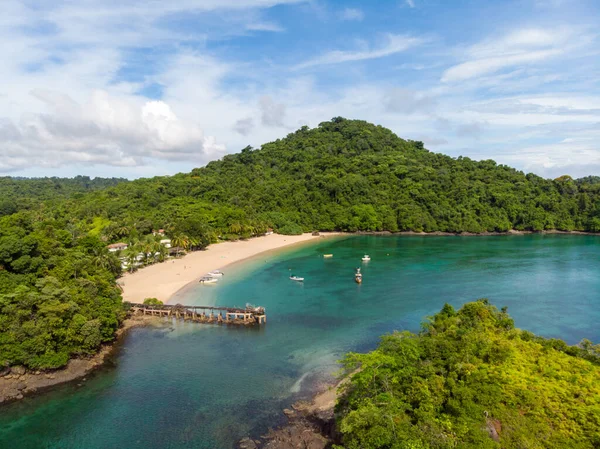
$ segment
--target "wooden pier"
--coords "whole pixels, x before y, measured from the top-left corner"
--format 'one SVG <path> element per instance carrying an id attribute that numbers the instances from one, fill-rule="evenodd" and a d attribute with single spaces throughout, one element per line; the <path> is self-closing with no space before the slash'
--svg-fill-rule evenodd
<path id="1" fill-rule="evenodd" d="M 264 307 L 256 307 L 248 305 L 244 308 L 217 307 L 211 306 L 191 306 L 178 304 L 174 305 L 151 305 L 137 304 L 131 303 L 131 313 L 181 319 L 185 321 L 190 321 L 209 324 L 238 324 L 249 325 L 262 324 L 266 323 L 266 316 Z"/>

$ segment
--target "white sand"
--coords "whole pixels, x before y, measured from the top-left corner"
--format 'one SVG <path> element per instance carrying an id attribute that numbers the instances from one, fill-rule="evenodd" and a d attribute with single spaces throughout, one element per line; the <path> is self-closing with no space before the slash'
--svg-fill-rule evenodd
<path id="1" fill-rule="evenodd" d="M 166 303 L 175 293 L 188 284 L 197 280 L 210 271 L 217 269 L 224 269 L 227 265 L 244 260 L 265 251 L 271 250 L 302 242 L 320 238 L 307 233 L 299 236 L 290 236 L 275 234 L 250 239 L 245 241 L 227 242 L 211 245 L 204 251 L 193 252 L 181 258 L 155 264 L 141 269 L 134 273 L 126 273 L 118 282 L 123 288 L 123 300 L 135 303 L 141 303 L 145 298 L 154 297 Z M 327 233 L 320 236 L 328 236 L 334 234 Z"/>

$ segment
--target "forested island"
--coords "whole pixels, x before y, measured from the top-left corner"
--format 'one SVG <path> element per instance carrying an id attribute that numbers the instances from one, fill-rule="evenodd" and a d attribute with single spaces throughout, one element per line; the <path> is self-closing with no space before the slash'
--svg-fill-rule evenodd
<path id="1" fill-rule="evenodd" d="M 568 346 L 561 340 L 540 338 L 525 330 L 516 329 L 506 310 L 499 310 L 483 299 L 466 304 L 457 312 L 448 303 L 435 315 L 425 321 L 420 333 L 398 332 L 383 337 L 377 349 L 367 354 L 348 354 L 344 361 L 348 377 L 339 390 L 334 422 L 338 449 L 453 448 L 565 448 L 594 449 L 600 444 L 600 346 L 585 341 L 578 347 Z"/>
<path id="2" fill-rule="evenodd" d="M 281 234 L 297 234 L 308 231 L 398 231 L 468 233 L 550 230 L 600 232 L 600 177 L 544 179 L 491 161 L 476 161 L 428 152 L 421 142 L 403 140 L 385 128 L 360 121 L 335 118 L 312 129 L 304 127 L 284 138 L 255 149 L 249 147 L 189 173 L 131 181 L 119 179 L 30 179 L 0 178 L 0 371 L 19 364 L 32 371 L 62 368 L 72 358 L 93 355 L 103 343 L 111 342 L 126 313 L 117 281 L 124 268 L 109 244 L 124 243 L 127 247 L 120 256 L 132 262 L 142 253 L 141 265 L 159 262 L 166 257 L 160 240 L 166 237 L 181 251 L 201 249 L 216 241 L 244 239 L 263 234 L 270 228 Z M 383 426 L 379 419 L 395 409 L 400 420 L 385 427 L 387 432 L 406 432 L 407 438 L 423 430 L 419 421 L 435 417 L 457 384 L 442 391 L 430 390 L 435 382 L 449 382 L 456 373 L 455 383 L 470 381 L 472 373 L 481 373 L 480 382 L 469 387 L 485 388 L 479 361 L 505 364 L 533 344 L 562 358 L 555 363 L 577 360 L 573 367 L 593 366 L 596 349 L 586 343 L 575 348 L 558 341 L 546 342 L 512 328 L 512 320 L 503 312 L 494 312 L 488 304 L 479 305 L 477 314 L 494 317 L 492 322 L 472 323 L 479 335 L 463 327 L 472 305 L 460 311 L 444 310 L 418 338 L 404 333 L 384 338 L 379 350 L 370 355 L 349 357 L 348 363 L 358 362 L 364 367 L 340 407 L 342 431 L 346 447 L 367 447 L 359 435 L 370 435 L 366 428 Z M 413 350 L 414 375 L 425 379 L 418 403 L 411 399 L 411 412 L 396 400 L 382 401 L 386 393 L 358 381 L 370 370 L 369 360 L 383 357 L 394 371 L 405 362 L 386 352 L 391 347 Z M 454 442 L 476 437 L 471 429 L 475 415 L 487 411 L 491 419 L 518 419 L 487 404 L 483 411 L 461 398 L 469 410 L 466 418 L 445 417 L 431 423 L 431 432 Z M 459 362 L 441 362 L 443 344 L 461 346 L 463 334 L 474 338 L 474 352 Z M 404 375 L 400 370 L 390 392 L 396 399 Z M 496 344 L 484 348 L 483 337 L 497 335 Z M 504 403 L 505 412 L 518 410 L 511 401 Z M 392 447 L 383 435 L 379 447 Z M 495 354 L 484 358 L 484 349 Z M 494 376 L 489 388 L 497 388 Z"/>

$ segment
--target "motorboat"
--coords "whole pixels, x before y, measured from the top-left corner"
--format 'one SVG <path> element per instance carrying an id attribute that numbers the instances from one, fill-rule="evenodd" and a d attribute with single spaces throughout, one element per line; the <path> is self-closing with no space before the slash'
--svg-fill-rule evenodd
<path id="1" fill-rule="evenodd" d="M 200 278 L 199 283 L 206 284 L 213 284 L 218 282 L 219 280 L 218 278 L 210 276 L 202 276 L 204 277 Z"/>
<path id="2" fill-rule="evenodd" d="M 359 267 L 358 269 L 357 267 L 355 275 L 355 282 L 359 284 L 363 283 L 362 282 L 362 274 Z"/>
<path id="3" fill-rule="evenodd" d="M 365 254 L 362 258 L 363 263 L 364 262 L 366 261 L 370 261 L 371 260 L 370 256 Z"/>
<path id="4" fill-rule="evenodd" d="M 224 273 L 219 270 L 215 270 L 208 273 L 208 276 L 215 277 L 220 277 L 224 276 Z"/>
<path id="5" fill-rule="evenodd" d="M 332 258 L 333 256 L 333 254 L 324 254 L 323 257 L 326 258 Z"/>
<path id="6" fill-rule="evenodd" d="M 289 278 L 291 280 L 295 281 L 302 282 L 304 281 L 304 277 L 300 277 L 292 274 Z"/>

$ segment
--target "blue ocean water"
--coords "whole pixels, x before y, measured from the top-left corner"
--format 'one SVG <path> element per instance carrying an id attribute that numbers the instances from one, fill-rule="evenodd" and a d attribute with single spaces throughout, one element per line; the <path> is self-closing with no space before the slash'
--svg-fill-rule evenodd
<path id="1" fill-rule="evenodd" d="M 301 247 L 265 254 L 229 270 L 217 286 L 197 286 L 178 295 L 178 302 L 189 304 L 215 303 L 231 306 L 249 302 L 267 307 L 268 323 L 264 327 L 235 328 L 171 322 L 160 328 L 135 329 L 126 337 L 112 363 L 92 376 L 79 388 L 76 383 L 0 408 L 0 448 L 59 448 L 63 449 L 132 448 L 230 448 L 244 435 L 256 436 L 283 422 L 282 409 L 298 398 L 308 395 L 317 382 L 337 370 L 336 362 L 346 351 L 366 351 L 376 346 L 379 335 L 396 330 L 417 330 L 424 317 L 435 313 L 447 302 L 455 306 L 486 296 L 498 307 L 507 306 L 517 326 L 547 337 L 559 337 L 574 345 L 583 338 L 600 342 L 600 238 L 592 236 L 529 235 L 484 237 L 352 236 L 324 239 Z M 360 266 L 365 276 L 362 286 L 354 282 L 352 273 Z M 304 284 L 289 281 L 289 271 L 306 278 Z M 364 264 L 360 259 L 365 252 L 372 260 Z M 330 260 L 321 257 L 328 252 L 334 255 Z"/>

